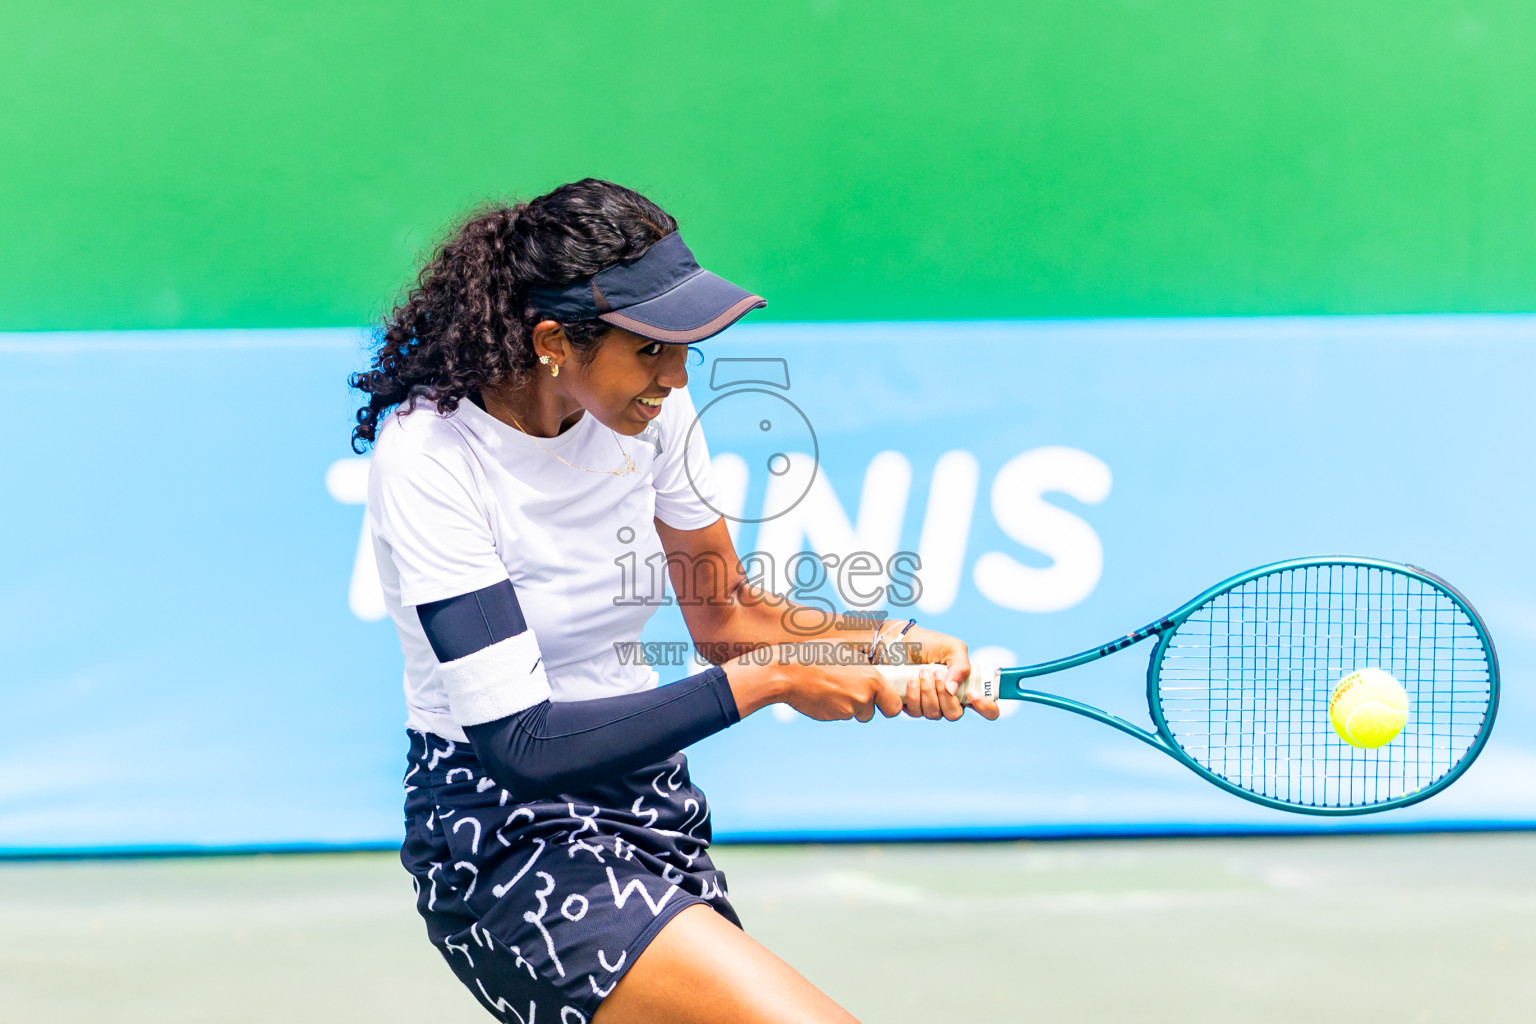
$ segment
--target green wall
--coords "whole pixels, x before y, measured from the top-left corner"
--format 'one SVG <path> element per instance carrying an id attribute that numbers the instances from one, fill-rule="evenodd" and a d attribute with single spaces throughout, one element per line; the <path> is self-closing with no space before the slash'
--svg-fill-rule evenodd
<path id="1" fill-rule="evenodd" d="M 1536 11 L 1530 0 L 1058 0 L 1048 3 L 852 3 L 841 0 L 673 3 L 190 2 L 90 3 L 56 0 L 7 10 L 0 73 L 0 329 L 343 325 L 377 317 L 454 212 L 484 197 L 533 194 L 570 177 L 602 175 L 639 187 L 673 210 L 703 261 L 769 296 L 769 318 L 792 320 L 1531 310 L 1536 307 Z"/>

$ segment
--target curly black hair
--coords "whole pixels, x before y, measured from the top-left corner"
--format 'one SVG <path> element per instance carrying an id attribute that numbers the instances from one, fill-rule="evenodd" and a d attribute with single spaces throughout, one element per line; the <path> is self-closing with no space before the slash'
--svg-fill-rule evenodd
<path id="1" fill-rule="evenodd" d="M 635 191 L 605 180 L 588 179 L 566 184 L 528 202 L 484 207 L 470 214 L 424 265 L 414 286 L 377 331 L 378 346 L 369 370 L 351 376 L 350 385 L 368 395 L 367 403 L 357 410 L 351 445 L 360 454 L 376 440 L 382 416 L 413 395 L 432 401 L 445 414 L 483 386 L 526 383 L 536 363 L 531 330 L 543 317 L 527 303 L 530 287 L 567 284 L 643 254 L 654 242 L 678 229 L 673 217 Z M 597 319 L 561 324 L 579 357 L 589 358 L 609 325 Z"/>

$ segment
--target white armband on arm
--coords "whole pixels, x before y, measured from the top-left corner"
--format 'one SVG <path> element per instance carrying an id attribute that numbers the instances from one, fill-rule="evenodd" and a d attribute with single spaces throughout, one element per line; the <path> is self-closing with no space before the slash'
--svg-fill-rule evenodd
<path id="1" fill-rule="evenodd" d="M 448 697 L 452 716 L 459 725 L 466 726 L 492 721 L 523 710 L 549 699 L 551 691 L 536 638 L 531 631 L 525 631 L 438 667 L 437 671 Z"/>

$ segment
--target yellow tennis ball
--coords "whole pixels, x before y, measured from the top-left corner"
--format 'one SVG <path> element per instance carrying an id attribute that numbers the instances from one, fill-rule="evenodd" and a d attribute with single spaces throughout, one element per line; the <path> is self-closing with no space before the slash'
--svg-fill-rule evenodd
<path id="1" fill-rule="evenodd" d="M 1378 668 L 1363 668 L 1345 675 L 1333 689 L 1329 704 L 1329 717 L 1335 731 L 1347 743 L 1358 748 L 1376 748 L 1385 745 L 1400 733 L 1408 717 L 1409 703 L 1406 691 L 1392 675 Z"/>

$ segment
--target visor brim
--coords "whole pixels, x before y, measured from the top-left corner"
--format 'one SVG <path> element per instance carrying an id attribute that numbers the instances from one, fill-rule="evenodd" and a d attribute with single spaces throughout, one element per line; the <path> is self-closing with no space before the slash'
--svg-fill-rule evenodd
<path id="1" fill-rule="evenodd" d="M 700 272 L 658 297 L 617 310 L 600 313 L 599 319 L 652 340 L 674 344 L 689 344 L 706 339 L 724 330 L 753 309 L 766 306 L 766 300 L 707 271 Z"/>

